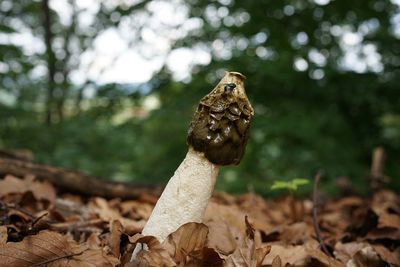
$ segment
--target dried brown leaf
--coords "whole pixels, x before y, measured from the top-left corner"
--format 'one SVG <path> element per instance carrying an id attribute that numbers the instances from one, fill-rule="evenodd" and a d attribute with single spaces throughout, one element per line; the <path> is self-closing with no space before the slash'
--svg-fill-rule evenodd
<path id="1" fill-rule="evenodd" d="M 120 213 L 116 210 L 111 208 L 108 203 L 106 199 L 100 197 L 96 197 L 92 199 L 91 200 L 88 205 L 92 212 L 93 212 L 99 216 L 102 220 L 108 222 L 121 218 L 121 217 Z"/>
<path id="2" fill-rule="evenodd" d="M 355 254 L 363 248 L 367 246 L 367 244 L 362 242 L 353 242 L 345 243 L 339 242 L 335 244 L 334 251 L 335 258 L 344 263 L 348 262 Z"/>
<path id="3" fill-rule="evenodd" d="M 202 259 L 201 266 L 208 267 L 213 267 L 222 266 L 223 262 L 219 255 L 214 249 L 210 248 L 204 247 L 202 253 Z"/>
<path id="4" fill-rule="evenodd" d="M 133 261 L 125 265 L 125 267 L 161 267 L 159 266 L 167 267 L 171 267 L 176 266 L 176 264 L 169 254 L 168 251 L 162 248 L 153 248 L 148 251 L 144 250 L 143 250 L 138 253 L 136 259 Z"/>
<path id="5" fill-rule="evenodd" d="M 58 265 L 53 266 L 66 266 L 68 261 L 67 256 L 73 257 L 74 253 L 71 250 L 66 238 L 60 234 L 45 230 L 36 235 L 26 237 L 23 241 L 15 243 L 9 242 L 6 244 L 0 246 L 0 266 L 29 266 L 42 263 L 59 258 L 60 259 L 56 261 Z"/>
<path id="6" fill-rule="evenodd" d="M 163 244 L 167 247 L 178 266 L 183 266 L 194 258 L 192 254 L 202 250 L 205 245 L 208 232 L 208 227 L 202 223 L 198 223 L 190 222 L 192 223 L 187 223 L 178 228 L 175 232 L 169 235 Z"/>
<path id="7" fill-rule="evenodd" d="M 121 213 L 125 216 L 136 220 L 144 219 L 146 220 L 149 218 L 154 207 L 154 205 L 152 204 L 136 201 L 130 200 L 132 201 L 125 201 L 120 204 Z"/>
<path id="8" fill-rule="evenodd" d="M 33 181 L 29 186 L 29 190 L 31 190 L 35 198 L 35 199 L 40 200 L 42 199 L 47 200 L 51 203 L 55 203 L 54 202 L 56 198 L 56 192 L 52 184 L 51 184 L 47 181 L 41 181 L 43 182 L 37 181 Z"/>
<path id="9" fill-rule="evenodd" d="M 4 179 L 0 181 L 0 197 L 2 197 L 8 194 L 13 193 L 23 193 L 27 191 L 27 187 L 24 181 L 21 179 L 12 175 L 6 175 Z"/>
<path id="10" fill-rule="evenodd" d="M 236 197 L 236 201 L 237 205 L 240 209 L 242 211 L 251 218 L 252 224 L 255 229 L 266 232 L 271 228 L 273 220 L 269 213 L 271 209 L 270 205 L 260 196 L 256 195 L 252 193 L 247 194 Z"/>
<path id="11" fill-rule="evenodd" d="M 207 240 L 207 246 L 215 249 L 220 253 L 224 255 L 228 255 L 232 253 L 236 248 L 236 244 L 235 240 L 230 231 L 230 229 L 226 222 L 220 220 L 218 221 L 211 220 L 206 223 L 209 228 L 209 234 Z"/>
<path id="12" fill-rule="evenodd" d="M 233 254 L 229 255 L 225 262 L 225 266 L 232 267 L 240 266 L 247 267 L 261 266 L 261 264 L 266 256 L 270 251 L 271 247 L 267 246 L 257 249 L 255 247 L 254 237 L 255 235 L 255 230 L 249 222 L 247 216 L 245 217 L 246 233 L 246 237 L 243 241 L 241 245 L 237 247 Z"/>
<path id="13" fill-rule="evenodd" d="M 115 257 L 119 258 L 120 250 L 121 237 L 123 230 L 123 229 L 122 225 L 119 220 L 114 220 L 111 222 L 110 231 L 110 236 L 108 242 L 108 244 L 112 252 Z"/>
<path id="14" fill-rule="evenodd" d="M 101 242 L 99 238 L 97 233 L 93 233 L 87 238 L 86 242 L 86 246 L 87 245 L 89 249 L 95 249 L 100 248 L 101 244 Z"/>
<path id="15" fill-rule="evenodd" d="M 263 246 L 265 247 L 258 248 L 256 249 L 256 253 L 257 265 L 255 266 L 261 266 L 262 263 L 267 254 L 271 251 L 271 246 Z"/>
<path id="16" fill-rule="evenodd" d="M 69 266 L 74 267 L 94 267 L 92 266 L 101 267 L 106 267 L 115 266 L 119 264 L 119 262 L 118 258 L 114 257 L 115 256 L 105 254 L 101 248 L 97 249 L 90 249 L 86 250 L 80 255 L 75 256 L 68 262 Z"/>
<path id="17" fill-rule="evenodd" d="M 146 221 L 145 220 L 141 220 L 137 221 L 122 217 L 120 217 L 119 220 L 121 223 L 126 233 L 131 234 L 141 232 L 144 227 L 146 223 Z"/>
<path id="18" fill-rule="evenodd" d="M 138 253 L 135 260 L 131 263 L 130 263 L 125 266 L 222 266 L 222 260 L 214 249 L 205 247 L 208 232 L 208 228 L 205 224 L 191 222 L 183 225 L 174 232 L 170 234 L 164 242 L 161 245 L 156 238 L 151 236 L 144 236 L 140 234 L 137 234 L 132 237 L 128 237 L 131 243 L 143 243 L 147 245 L 148 250 L 143 250 Z"/>
<path id="19" fill-rule="evenodd" d="M 46 200 L 50 203 L 54 203 L 55 198 L 56 194 L 54 187 L 49 182 L 45 181 L 36 181 L 33 176 L 26 176 L 23 180 L 11 175 L 7 175 L 3 180 L 0 180 L 0 197 L 10 194 L 14 193 L 18 193 L 22 194 L 31 191 L 36 200 Z"/>
<path id="20" fill-rule="evenodd" d="M 382 267 L 387 266 L 387 263 L 382 260 L 373 248 L 369 246 L 364 248 L 357 252 L 351 260 L 346 263 L 346 267 L 368 267 L 372 266 L 377 267 Z"/>
<path id="21" fill-rule="evenodd" d="M 88 205 L 92 212 L 98 215 L 102 220 L 106 222 L 110 222 L 114 220 L 119 220 L 123 227 L 125 232 L 129 234 L 141 232 L 146 222 L 143 220 L 137 221 L 122 217 L 118 210 L 116 208 L 112 208 L 105 198 L 96 197 L 90 201 Z"/>
<path id="22" fill-rule="evenodd" d="M 6 244 L 8 238 L 7 227 L 5 226 L 0 226 L 0 245 Z"/>
<path id="23" fill-rule="evenodd" d="M 58 266 L 114 266 L 119 263 L 117 258 L 106 255 L 103 255 L 102 249 L 92 250 L 83 245 L 79 245 L 74 242 L 69 242 L 66 237 L 58 233 L 45 230 L 36 235 L 28 236 L 20 242 L 9 242 L 4 245 L 0 245 L 0 266 L 17 266 L 21 267 L 28 266 L 40 266 L 46 264 L 53 267 Z"/>
<path id="24" fill-rule="evenodd" d="M 282 232 L 279 237 L 280 240 L 288 244 L 302 244 L 309 240 L 313 240 L 312 236 L 314 235 L 314 229 L 311 225 L 304 222 L 297 222 L 299 223 L 295 223 L 288 225 L 286 225 L 282 230 Z"/>
<path id="25" fill-rule="evenodd" d="M 400 213 L 400 202 L 398 196 L 394 192 L 386 190 L 381 190 L 377 192 L 373 195 L 373 197 L 371 207 L 371 208 L 376 214 L 380 215 L 386 212 L 390 209 L 396 211 L 399 215 Z"/>
<path id="26" fill-rule="evenodd" d="M 264 265 L 271 265 L 276 256 L 279 256 L 282 262 L 283 267 L 287 264 L 299 266 L 304 266 L 306 262 L 308 256 L 306 252 L 306 248 L 303 246 L 286 246 L 286 247 L 279 245 L 272 245 L 271 250 L 269 254 L 267 254 L 262 263 Z"/>
<path id="27" fill-rule="evenodd" d="M 400 266 L 400 248 L 399 246 L 397 250 L 392 251 L 382 245 L 372 245 L 372 247 L 383 260 L 388 263 L 392 265 L 390 266 Z"/>
<path id="28" fill-rule="evenodd" d="M 376 228 L 368 232 L 366 236 L 365 235 L 365 239 L 370 240 L 388 239 L 400 241 L 400 229 L 398 229 L 390 227 L 386 227 L 382 228 Z"/>
<path id="29" fill-rule="evenodd" d="M 393 228 L 400 229 L 400 216 L 396 215 L 398 214 L 393 214 L 385 212 L 379 216 L 378 223 L 378 228 L 390 227 Z"/>
<path id="30" fill-rule="evenodd" d="M 67 218 L 73 216 L 77 216 L 82 219 L 86 220 L 90 218 L 90 212 L 89 208 L 85 205 L 79 202 L 59 197 L 55 199 L 54 211 L 59 213 L 59 215 L 57 215 L 63 218 Z"/>
<path id="31" fill-rule="evenodd" d="M 239 243 L 244 239 L 243 232 L 244 234 L 246 230 L 246 226 L 244 220 L 246 214 L 241 211 L 235 206 L 228 206 L 215 203 L 211 202 L 207 207 L 205 216 L 204 221 L 205 224 L 208 224 L 208 221 L 220 222 L 225 224 L 229 226 L 229 231 L 234 239 Z M 214 238 L 211 235 L 210 238 Z"/>
<path id="32" fill-rule="evenodd" d="M 156 267 L 161 266 L 169 267 L 176 266 L 175 262 L 170 255 L 167 249 L 163 248 L 157 238 L 153 236 L 145 236 L 141 234 L 136 234 L 133 236 L 128 236 L 129 242 L 136 244 L 146 244 L 147 248 L 140 251 L 136 256 L 135 260 L 124 265 L 127 267 L 132 266 L 138 267 L 137 266 L 149 267 L 152 266 Z"/>
<path id="33" fill-rule="evenodd" d="M 155 248 L 159 248 L 160 247 L 160 243 L 157 238 L 156 238 L 153 236 L 145 236 L 141 234 L 136 234 L 133 236 L 128 236 L 129 241 L 132 243 L 140 243 L 145 244 L 147 245 L 149 249 Z"/>
<path id="34" fill-rule="evenodd" d="M 308 260 L 313 263 L 313 266 L 320 266 L 339 267 L 344 267 L 344 264 L 338 261 L 331 258 L 324 253 L 319 249 L 313 249 L 307 246 L 306 247 L 306 252 L 310 259 Z"/>
<path id="35" fill-rule="evenodd" d="M 282 267 L 282 262 L 278 254 L 273 260 L 272 263 L 272 267 Z"/>

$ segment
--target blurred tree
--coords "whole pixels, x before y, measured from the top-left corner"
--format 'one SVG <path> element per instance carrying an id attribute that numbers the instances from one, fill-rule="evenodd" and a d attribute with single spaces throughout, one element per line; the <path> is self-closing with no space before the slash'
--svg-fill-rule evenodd
<path id="1" fill-rule="evenodd" d="M 398 86 L 400 78 L 399 6 L 387 0 L 346 2 L 325 0 L 249 1 L 220 0 L 216 1 L 190 0 L 184 3 L 177 1 L 171 3 L 187 11 L 187 17 L 182 24 L 155 18 L 156 3 L 163 7 L 161 0 L 145 1 L 93 2 L 91 7 L 83 7 L 75 0 L 61 1 L 15 1 L 3 0 L 0 4 L 0 146 L 9 149 L 26 148 L 32 150 L 39 161 L 82 169 L 99 176 L 123 180 L 166 181 L 186 153 L 185 134 L 195 106 L 200 98 L 211 90 L 225 70 L 239 71 L 247 76 L 246 84 L 247 92 L 256 112 L 251 129 L 251 137 L 245 157 L 239 166 L 224 168 L 217 185 L 220 190 L 246 191 L 246 184 L 252 184 L 258 192 L 267 192 L 273 180 L 297 177 L 310 177 L 320 168 L 324 168 L 329 178 L 325 185 L 330 191 L 337 176 L 349 176 L 357 188 L 367 188 L 366 181 L 372 149 L 381 144 L 387 151 L 387 174 L 393 177 L 392 184 L 400 188 L 399 181 L 395 179 L 400 172 L 400 165 L 396 156 L 400 151 L 400 94 Z M 180 81 L 175 80 L 174 67 L 180 63 L 163 58 L 163 68 L 146 84 L 99 84 L 97 80 L 117 58 L 100 67 L 95 61 L 95 42 L 107 30 L 118 30 L 127 41 L 129 49 L 136 49 L 149 58 L 157 57 L 148 50 L 156 50 L 158 43 L 145 41 L 149 32 L 158 37 L 169 38 L 167 51 L 171 54 L 180 51 L 200 51 L 211 56 L 211 62 L 205 66 L 190 66 L 192 76 Z M 94 64 L 98 69 L 98 76 L 88 75 Z M 154 107 L 149 108 L 150 101 L 157 102 Z"/>
<path id="2" fill-rule="evenodd" d="M 375 146 L 384 145 L 388 151 L 387 171 L 393 178 L 392 183 L 400 186 L 396 178 L 400 171 L 398 157 L 400 149 L 397 139 L 399 135 L 388 136 L 384 118 L 398 116 L 400 111 L 399 70 L 400 60 L 399 23 L 394 24 L 394 17 L 399 15 L 399 6 L 389 1 L 357 1 L 347 2 L 323 0 L 307 1 L 245 1 L 221 0 L 212 2 L 198 0 L 190 2 L 190 17 L 202 19 L 203 27 L 176 43 L 175 48 L 188 47 L 208 47 L 213 57 L 209 66 L 193 68 L 193 79 L 185 86 L 204 95 L 215 84 L 225 70 L 239 71 L 247 75 L 246 88 L 255 108 L 256 113 L 252 127 L 252 136 L 245 158 L 239 167 L 225 168 L 219 186 L 223 189 L 246 189 L 243 183 L 255 183 L 257 189 L 264 191 L 267 183 L 275 179 L 300 177 L 312 177 L 318 168 L 325 169 L 330 180 L 325 186 L 332 191 L 335 176 L 348 176 L 360 190 L 366 189 L 366 179 L 372 151 Z M 176 98 L 183 102 L 185 97 L 192 97 L 186 92 L 169 90 L 169 98 Z M 174 101 L 166 100 L 163 105 L 174 105 Z"/>

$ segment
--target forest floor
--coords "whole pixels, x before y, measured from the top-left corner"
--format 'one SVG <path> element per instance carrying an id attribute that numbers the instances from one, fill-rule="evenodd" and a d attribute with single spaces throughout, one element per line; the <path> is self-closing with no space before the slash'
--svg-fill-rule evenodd
<path id="1" fill-rule="evenodd" d="M 354 195 L 334 198 L 318 197 L 317 214 L 313 216 L 313 201 L 309 199 L 298 200 L 291 196 L 283 196 L 273 200 L 265 200 L 259 196 L 251 193 L 235 196 L 217 191 L 212 198 L 205 215 L 204 224 L 190 223 L 184 225 L 171 235 L 161 245 L 154 237 L 146 237 L 139 234 L 148 219 L 157 200 L 156 196 L 145 194 L 134 200 L 109 199 L 62 192 L 48 181 L 38 181 L 33 175 L 27 174 L 23 178 L 10 175 L 0 178 L 0 266 L 195 266 L 388 266 L 400 266 L 400 195 L 388 190 L 380 190 L 370 197 L 365 198 Z M 150 249 L 139 253 L 135 263 L 129 262 L 135 242 L 147 243 Z M 314 221 L 321 233 L 322 243 L 317 236 Z M 326 247 L 326 253 L 323 252 L 322 246 Z"/>

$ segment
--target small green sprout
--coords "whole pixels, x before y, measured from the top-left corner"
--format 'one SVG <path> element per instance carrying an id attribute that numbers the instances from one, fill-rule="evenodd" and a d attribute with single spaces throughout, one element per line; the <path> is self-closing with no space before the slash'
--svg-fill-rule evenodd
<path id="1" fill-rule="evenodd" d="M 309 180 L 300 178 L 295 178 L 290 181 L 274 181 L 274 183 L 271 187 L 271 190 L 284 189 L 286 189 L 290 191 L 290 193 L 297 190 L 298 186 L 308 184 L 309 182 Z"/>
<path id="2" fill-rule="evenodd" d="M 271 187 L 271 190 L 283 189 L 287 189 L 289 191 L 290 195 L 288 199 L 290 204 L 291 211 L 290 215 L 293 222 L 295 222 L 301 219 L 303 215 L 303 213 L 298 211 L 296 203 L 296 197 L 294 193 L 298 188 L 298 186 L 308 184 L 310 180 L 299 178 L 295 178 L 290 181 L 274 181 L 274 183 Z M 301 205 L 303 205 L 303 202 L 300 202 Z M 301 210 L 305 209 L 303 207 Z"/>

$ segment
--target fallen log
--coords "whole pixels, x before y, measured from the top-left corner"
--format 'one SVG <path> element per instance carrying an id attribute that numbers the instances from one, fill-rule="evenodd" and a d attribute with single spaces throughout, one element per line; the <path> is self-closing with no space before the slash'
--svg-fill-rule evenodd
<path id="1" fill-rule="evenodd" d="M 36 176 L 37 179 L 46 180 L 53 184 L 56 187 L 68 192 L 99 196 L 107 198 L 136 199 L 145 194 L 160 196 L 164 186 L 151 184 L 132 183 L 117 182 L 103 179 L 78 171 L 56 166 L 42 164 L 20 157 L 16 154 L 2 150 L 0 150 L 0 174 L 11 174 L 15 176 L 22 177 L 28 174 L 32 174 Z"/>

